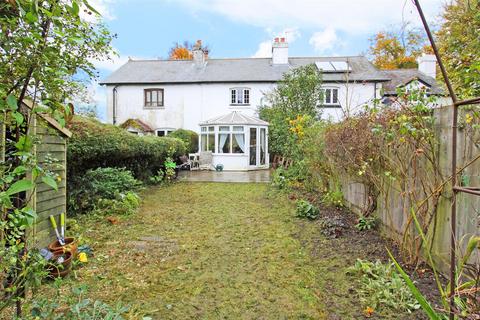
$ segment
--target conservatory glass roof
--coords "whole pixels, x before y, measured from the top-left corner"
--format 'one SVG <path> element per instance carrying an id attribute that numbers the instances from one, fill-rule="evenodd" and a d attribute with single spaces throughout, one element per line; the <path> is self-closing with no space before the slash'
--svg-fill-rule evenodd
<path id="1" fill-rule="evenodd" d="M 268 126 L 269 123 L 258 118 L 246 115 L 238 111 L 234 111 L 230 113 L 225 115 L 215 117 L 208 120 L 204 121 L 199 124 L 200 126 L 211 125 L 251 125 Z"/>

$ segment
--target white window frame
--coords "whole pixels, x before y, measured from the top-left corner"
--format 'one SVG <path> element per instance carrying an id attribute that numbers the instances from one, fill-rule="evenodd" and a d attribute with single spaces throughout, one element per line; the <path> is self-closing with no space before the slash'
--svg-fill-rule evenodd
<path id="1" fill-rule="evenodd" d="M 243 135 L 244 145 L 244 150 L 246 150 L 247 141 L 246 140 L 246 135 L 245 126 L 243 125 L 219 125 L 218 127 L 218 131 L 216 141 L 216 153 L 226 155 L 224 154 L 235 155 L 245 155 L 247 151 L 237 152 L 233 153 L 233 139 L 235 134 L 241 134 Z M 221 147 L 219 142 L 220 140 L 220 135 L 224 134 L 229 136 L 229 152 L 220 152 Z M 227 131 L 220 131 L 220 127 L 227 127 L 230 129 Z M 234 130 L 234 127 L 241 127 L 242 129 L 241 131 L 237 130 Z"/>
<path id="2" fill-rule="evenodd" d="M 339 100 L 339 88 L 335 87 L 324 87 L 326 88 L 322 88 L 323 92 L 323 102 L 322 106 L 327 107 L 339 107 L 341 106 Z M 330 93 L 329 95 L 330 97 L 329 101 L 327 101 L 327 91 L 331 92 Z M 336 93 L 336 100 L 338 101 L 334 101 L 334 90 Z"/>
<path id="3" fill-rule="evenodd" d="M 202 151 L 211 151 L 212 153 L 216 153 L 216 141 L 217 137 L 216 133 L 215 126 L 202 126 L 201 128 L 200 139 L 200 143 L 199 150 Z M 213 149 L 215 150 L 208 150 L 209 144 L 209 140 L 211 135 L 213 135 L 213 140 L 214 138 L 213 145 Z M 205 141 L 205 150 L 203 150 L 203 141 Z"/>
<path id="4" fill-rule="evenodd" d="M 247 87 L 236 87 L 234 88 L 230 88 L 230 105 L 237 106 L 237 105 L 242 106 L 246 106 L 250 105 L 251 95 L 251 89 Z"/>
<path id="5" fill-rule="evenodd" d="M 162 132 L 164 133 L 163 137 L 164 137 L 168 136 L 171 133 L 177 129 L 171 128 L 160 128 L 155 130 L 155 135 L 159 137 L 162 137 L 157 133 Z"/>

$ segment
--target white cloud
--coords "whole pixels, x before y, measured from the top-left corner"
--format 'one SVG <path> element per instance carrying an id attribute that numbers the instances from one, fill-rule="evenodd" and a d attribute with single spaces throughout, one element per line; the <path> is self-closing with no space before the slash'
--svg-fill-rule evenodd
<path id="1" fill-rule="evenodd" d="M 268 40 L 260 43 L 256 52 L 252 57 L 255 58 L 264 58 L 271 57 L 272 53 L 272 45 L 271 40 Z"/>
<path id="2" fill-rule="evenodd" d="M 315 32 L 310 39 L 309 42 L 314 48 L 316 52 L 321 53 L 331 50 L 338 45 L 339 40 L 337 35 L 335 29 L 331 28 L 327 28 L 324 30 L 319 32 Z"/>
<path id="3" fill-rule="evenodd" d="M 252 57 L 257 58 L 264 58 L 271 57 L 272 53 L 272 42 L 273 38 L 278 37 L 285 37 L 287 42 L 291 44 L 302 36 L 298 28 L 286 28 L 280 32 L 276 33 L 271 30 L 272 29 L 267 29 L 267 34 L 268 32 L 271 38 L 260 43 L 256 52 Z"/>
<path id="4" fill-rule="evenodd" d="M 264 28 L 270 27 L 278 29 L 293 25 L 303 28 L 317 28 L 321 29 L 330 28 L 351 33 L 370 33 L 389 25 L 401 22 L 402 20 L 411 21 L 418 25 L 420 24 L 419 16 L 411 0 L 324 0 L 320 1 L 306 0 L 298 0 L 294 2 L 287 0 L 176 0 L 194 13 L 198 11 L 211 12 L 225 16 L 233 20 Z M 428 19 L 438 14 L 445 0 L 423 0 L 422 5 Z"/>
<path id="5" fill-rule="evenodd" d="M 110 71 L 114 71 L 124 64 L 129 60 L 129 56 L 113 56 L 113 57 L 107 60 L 98 61 L 93 61 L 94 66 L 98 69 Z"/>

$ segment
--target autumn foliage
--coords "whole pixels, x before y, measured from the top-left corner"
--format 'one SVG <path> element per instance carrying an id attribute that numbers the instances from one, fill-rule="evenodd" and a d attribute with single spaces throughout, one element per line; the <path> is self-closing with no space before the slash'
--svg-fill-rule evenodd
<path id="1" fill-rule="evenodd" d="M 424 34 L 418 31 L 407 29 L 405 25 L 398 32 L 390 31 L 381 31 L 374 35 L 372 39 L 370 39 L 371 45 L 369 49 L 369 53 L 372 58 L 374 65 L 381 69 L 393 69 L 414 68 L 418 66 L 416 60 L 423 52 L 428 53 L 431 51 L 430 47 L 426 45 L 426 40 Z"/>
<path id="2" fill-rule="evenodd" d="M 173 47 L 169 50 L 169 59 L 172 60 L 192 60 L 193 58 L 193 50 L 194 46 L 197 46 L 201 48 L 205 54 L 209 55 L 208 54 L 209 50 L 207 45 L 202 47 L 202 42 L 201 40 L 197 40 L 196 44 L 194 45 L 188 41 L 184 41 L 183 44 L 175 43 Z"/>
<path id="3" fill-rule="evenodd" d="M 177 42 L 170 50 L 169 53 L 169 59 L 174 60 L 190 60 L 193 58 L 192 51 L 192 45 L 187 41 L 185 41 L 182 45 Z"/>
<path id="4" fill-rule="evenodd" d="M 451 81 L 457 94 L 462 98 L 466 98 L 480 96 L 480 0 L 456 0 L 445 6 L 445 11 L 442 16 L 443 22 L 440 29 L 436 34 L 438 47 Z"/>

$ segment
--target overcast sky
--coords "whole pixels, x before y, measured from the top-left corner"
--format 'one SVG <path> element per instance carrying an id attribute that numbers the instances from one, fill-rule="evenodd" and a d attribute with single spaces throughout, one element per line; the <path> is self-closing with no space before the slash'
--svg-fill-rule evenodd
<path id="1" fill-rule="evenodd" d="M 110 30 L 118 35 L 113 45 L 120 56 L 111 61 L 100 62 L 96 64 L 103 78 L 127 61 L 129 56 L 133 58 L 166 58 L 170 47 L 176 42 L 203 40 L 211 48 L 210 57 L 215 58 L 242 57 L 266 57 L 271 55 L 271 40 L 276 36 L 284 36 L 289 40 L 289 56 L 357 55 L 367 52 L 369 40 L 375 32 L 406 21 L 419 25 L 419 19 L 412 0 L 90 0 L 91 4 L 101 12 Z M 432 24 L 437 23 L 445 0 L 420 0 L 427 17 Z M 104 117 L 105 96 L 103 90 L 92 86 L 101 117 Z"/>

